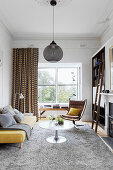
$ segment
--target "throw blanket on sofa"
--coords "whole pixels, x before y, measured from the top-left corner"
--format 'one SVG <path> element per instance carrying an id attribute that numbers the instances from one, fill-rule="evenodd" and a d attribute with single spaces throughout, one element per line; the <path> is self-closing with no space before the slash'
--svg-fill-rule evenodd
<path id="1" fill-rule="evenodd" d="M 31 130 L 29 125 L 23 124 L 14 124 L 16 125 L 12 125 L 6 128 L 4 128 L 0 127 L 0 130 L 22 130 L 26 132 L 27 139 L 29 139 L 29 138 L 31 134 Z"/>

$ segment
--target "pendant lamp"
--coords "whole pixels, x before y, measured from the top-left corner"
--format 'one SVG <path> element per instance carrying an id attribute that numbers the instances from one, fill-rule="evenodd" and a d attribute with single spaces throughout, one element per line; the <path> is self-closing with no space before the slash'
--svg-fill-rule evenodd
<path id="1" fill-rule="evenodd" d="M 59 46 L 55 43 L 54 36 L 54 6 L 58 5 L 57 4 L 57 1 L 55 0 L 51 0 L 50 3 L 50 4 L 53 8 L 53 41 L 49 44 L 51 45 L 49 45 L 45 48 L 43 53 L 44 57 L 48 62 L 52 62 L 53 63 L 57 62 L 61 60 L 63 56 L 63 52 L 60 46 Z"/>
<path id="2" fill-rule="evenodd" d="M 69 4 L 72 0 L 56 0 L 57 4 L 57 6 L 61 7 Z M 48 6 L 50 5 L 50 1 L 52 0 L 35 0 L 39 5 Z"/>

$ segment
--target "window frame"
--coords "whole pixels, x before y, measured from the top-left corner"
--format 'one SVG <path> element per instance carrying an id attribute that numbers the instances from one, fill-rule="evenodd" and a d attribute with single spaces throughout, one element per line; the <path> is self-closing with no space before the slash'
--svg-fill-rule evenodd
<path id="1" fill-rule="evenodd" d="M 55 103 L 60 104 L 69 104 L 67 103 L 62 103 L 58 102 L 58 86 L 75 86 L 75 83 L 74 85 L 70 84 L 58 85 L 58 69 L 61 68 L 72 68 L 76 67 L 77 69 L 77 75 L 79 75 L 78 78 L 76 86 L 77 86 L 78 90 L 77 89 L 78 96 L 78 100 L 81 100 L 82 98 L 82 64 L 80 63 L 61 63 L 55 64 L 57 63 L 52 63 L 52 65 L 49 63 L 39 63 L 38 69 L 49 69 L 54 68 L 55 70 L 55 85 L 51 84 L 51 85 L 48 84 L 44 85 L 37 85 L 39 86 L 55 86 L 56 90 L 56 97 L 55 102 L 51 103 L 52 102 L 48 103 L 39 103 L 39 105 L 44 104 L 44 105 L 49 104 L 57 104 Z"/>

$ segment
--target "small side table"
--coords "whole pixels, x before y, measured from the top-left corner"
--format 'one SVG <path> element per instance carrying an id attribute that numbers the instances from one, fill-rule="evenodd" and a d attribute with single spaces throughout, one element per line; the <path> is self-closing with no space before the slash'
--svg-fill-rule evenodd
<path id="1" fill-rule="evenodd" d="M 66 108 L 41 108 L 39 109 L 40 113 L 40 118 L 41 120 L 41 115 L 46 111 L 62 111 L 67 110 L 68 112 L 68 107 L 64 107 Z"/>

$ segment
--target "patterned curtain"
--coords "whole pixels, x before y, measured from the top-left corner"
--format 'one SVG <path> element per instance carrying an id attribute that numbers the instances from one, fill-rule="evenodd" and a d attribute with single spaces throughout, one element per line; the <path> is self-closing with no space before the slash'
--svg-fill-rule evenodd
<path id="1" fill-rule="evenodd" d="M 38 58 L 39 52 L 37 48 L 17 48 L 13 49 L 13 78 L 12 97 L 12 107 L 17 109 L 24 113 L 32 113 L 38 117 Z M 23 99 L 20 99 L 20 96 L 21 92 L 24 97 Z"/>

